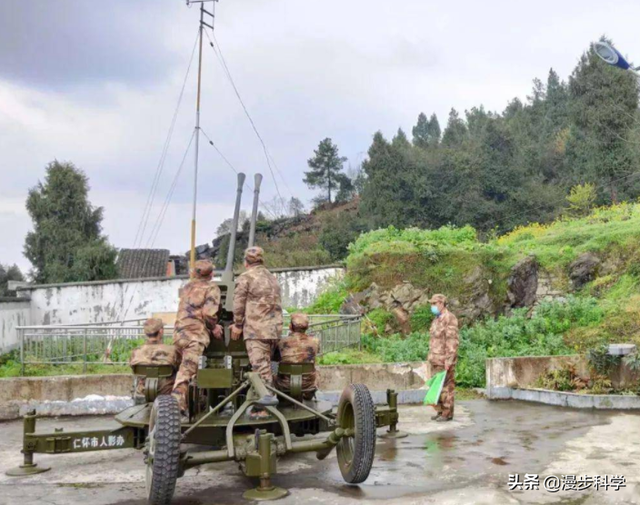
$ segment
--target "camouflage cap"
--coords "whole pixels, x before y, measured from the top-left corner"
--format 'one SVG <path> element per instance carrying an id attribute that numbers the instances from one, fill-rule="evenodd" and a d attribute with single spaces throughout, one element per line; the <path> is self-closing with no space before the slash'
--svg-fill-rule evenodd
<path id="1" fill-rule="evenodd" d="M 432 303 L 441 302 L 446 305 L 447 303 L 447 298 L 445 295 L 441 294 L 435 294 L 430 298 L 429 303 Z"/>
<path id="2" fill-rule="evenodd" d="M 302 313 L 295 313 L 291 315 L 291 324 L 292 328 L 302 330 L 306 330 L 309 326 L 309 315 Z"/>
<path id="3" fill-rule="evenodd" d="M 264 262 L 264 251 L 261 247 L 256 246 L 246 249 L 244 254 L 244 258 L 249 264 L 260 263 Z"/>
<path id="4" fill-rule="evenodd" d="M 209 260 L 199 260 L 195 262 L 194 275 L 199 278 L 207 278 L 211 277 L 212 273 L 213 273 L 214 267 L 213 263 Z"/>
<path id="5" fill-rule="evenodd" d="M 151 318 L 146 320 L 143 328 L 144 332 L 147 336 L 151 336 L 156 334 L 163 329 L 164 325 L 163 321 L 158 318 Z"/>

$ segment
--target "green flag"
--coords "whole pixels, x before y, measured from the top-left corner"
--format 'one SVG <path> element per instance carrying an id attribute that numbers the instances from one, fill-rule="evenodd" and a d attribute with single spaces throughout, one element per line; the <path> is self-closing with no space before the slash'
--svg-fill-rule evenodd
<path id="1" fill-rule="evenodd" d="M 446 371 L 442 371 L 437 373 L 427 380 L 425 386 L 427 390 L 424 400 L 424 405 L 437 405 L 443 386 L 445 379 Z"/>

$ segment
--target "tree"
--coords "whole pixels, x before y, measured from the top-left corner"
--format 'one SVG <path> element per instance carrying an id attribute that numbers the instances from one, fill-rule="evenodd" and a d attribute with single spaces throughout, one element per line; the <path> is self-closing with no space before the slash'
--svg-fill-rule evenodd
<path id="1" fill-rule="evenodd" d="M 429 133 L 429 122 L 426 115 L 422 111 L 418 117 L 417 124 L 412 128 L 413 140 L 413 145 L 417 147 L 424 148 L 428 147 Z"/>
<path id="2" fill-rule="evenodd" d="M 450 112 L 448 122 L 442 137 L 442 144 L 450 147 L 453 146 L 460 145 L 468 133 L 467 128 L 463 120 L 459 116 L 458 112 L 452 108 Z"/>
<path id="3" fill-rule="evenodd" d="M 233 224 L 233 218 L 227 218 L 221 222 L 216 231 L 216 236 L 219 237 L 231 233 Z M 249 220 L 246 211 L 241 210 L 239 214 L 239 218 L 237 230 L 238 231 L 240 230 L 245 222 Z"/>
<path id="4" fill-rule="evenodd" d="M 337 191 L 340 181 L 340 177 L 343 165 L 347 158 L 339 156 L 338 147 L 334 144 L 330 138 L 326 138 L 319 143 L 318 149 L 314 150 L 314 156 L 308 160 L 308 166 L 312 169 L 305 173 L 304 182 L 311 188 L 317 188 L 326 190 L 326 198 L 329 203 L 332 203 L 332 192 Z"/>
<path id="5" fill-rule="evenodd" d="M 440 143 L 441 133 L 441 129 L 436 115 L 435 113 L 430 116 L 428 127 L 428 145 L 432 147 L 436 147 Z"/>
<path id="6" fill-rule="evenodd" d="M 110 279 L 118 276 L 115 261 L 117 253 L 102 234 L 103 208 L 93 207 L 88 199 L 89 184 L 86 175 L 71 163 L 62 163 L 55 161 L 47 165 L 45 180 L 30 189 L 26 204 L 27 209 L 32 219 L 34 230 L 28 233 L 25 242 L 24 253 L 33 266 L 32 274 L 35 281 L 41 283 L 53 283 Z"/>
<path id="7" fill-rule="evenodd" d="M 583 217 L 589 214 L 595 203 L 597 196 L 596 187 L 590 183 L 586 183 L 577 185 L 571 188 L 570 193 L 566 198 L 569 205 L 567 210 L 569 215 L 576 217 Z"/>
<path id="8" fill-rule="evenodd" d="M 15 291 L 9 291 L 8 286 L 8 281 L 24 281 L 25 279 L 18 266 L 14 264 L 12 266 L 0 264 L 0 296 L 15 296 Z"/>
<path id="9" fill-rule="evenodd" d="M 576 174 L 576 178 L 591 173 L 600 180 L 607 189 L 610 201 L 614 203 L 618 201 L 621 186 L 617 179 L 630 173 L 638 160 L 629 140 L 629 133 L 637 121 L 638 99 L 639 87 L 636 77 L 630 72 L 623 72 L 605 63 L 598 57 L 592 44 L 589 50 L 583 54 L 569 81 L 569 89 L 571 97 L 571 114 L 575 130 L 574 141 L 578 143 L 577 150 L 581 152 L 574 165 L 582 174 Z"/>
<path id="10" fill-rule="evenodd" d="M 289 214 L 293 217 L 298 217 L 305 212 L 304 205 L 301 200 L 295 197 L 291 197 L 289 204 Z"/>
<path id="11" fill-rule="evenodd" d="M 425 149 L 439 145 L 441 134 L 441 129 L 436 115 L 432 114 L 428 121 L 425 114 L 421 112 L 418 117 L 417 124 L 412 128 L 413 140 L 413 145 Z"/>

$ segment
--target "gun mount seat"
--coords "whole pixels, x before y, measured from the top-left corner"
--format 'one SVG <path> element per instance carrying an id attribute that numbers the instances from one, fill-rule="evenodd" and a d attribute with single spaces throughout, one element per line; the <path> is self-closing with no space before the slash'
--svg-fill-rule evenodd
<path id="1" fill-rule="evenodd" d="M 146 402 L 153 402 L 158 395 L 158 388 L 159 380 L 168 378 L 175 374 L 176 368 L 171 365 L 155 365 L 137 364 L 132 366 L 133 374 L 138 377 L 145 377 L 145 382 L 144 389 Z"/>
<path id="2" fill-rule="evenodd" d="M 292 397 L 298 400 L 302 400 L 304 395 L 315 393 L 317 388 L 302 389 L 302 381 L 303 375 L 314 372 L 315 368 L 314 363 L 301 363 L 297 364 L 285 363 L 279 363 L 277 374 L 289 377 L 289 388 L 279 388 L 284 392 L 288 394 Z"/>

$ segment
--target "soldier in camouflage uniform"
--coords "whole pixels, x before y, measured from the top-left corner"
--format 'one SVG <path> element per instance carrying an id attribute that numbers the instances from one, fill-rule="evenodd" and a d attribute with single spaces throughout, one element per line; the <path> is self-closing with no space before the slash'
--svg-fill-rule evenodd
<path id="1" fill-rule="evenodd" d="M 235 284 L 233 311 L 234 315 L 234 323 L 231 329 L 231 335 L 234 341 L 244 336 L 247 353 L 254 372 L 258 373 L 267 385 L 272 385 L 273 381 L 271 365 L 271 358 L 281 336 L 283 323 L 280 288 L 275 277 L 264 265 L 264 250 L 259 247 L 251 247 L 245 251 L 244 260 L 246 271 L 239 276 Z M 271 394 L 259 399 L 259 405 L 277 405 L 277 398 Z"/>
<path id="2" fill-rule="evenodd" d="M 163 320 L 156 318 L 149 318 L 144 325 L 143 330 L 147 338 L 145 344 L 138 348 L 133 350 L 130 359 L 130 364 L 132 367 L 136 365 L 171 365 L 175 371 L 171 377 L 160 379 L 158 383 L 158 395 L 165 395 L 171 394 L 176 376 L 175 372 L 178 367 L 178 358 L 174 345 L 163 344 L 164 329 Z M 136 395 L 145 396 L 145 377 L 139 376 L 137 378 Z"/>
<path id="3" fill-rule="evenodd" d="M 295 364 L 310 363 L 315 365 L 316 358 L 319 353 L 319 340 L 305 333 L 309 326 L 309 318 L 306 314 L 296 313 L 291 316 L 290 330 L 291 332 L 288 337 L 281 339 L 278 345 L 280 356 L 280 364 Z M 308 400 L 312 399 L 317 389 L 317 373 L 314 366 L 313 372 L 302 375 L 302 384 L 303 398 Z M 290 386 L 290 377 L 287 375 L 278 375 L 275 380 L 276 388 L 283 390 L 288 390 Z"/>
<path id="4" fill-rule="evenodd" d="M 432 419 L 439 421 L 448 421 L 453 418 L 454 410 L 455 368 L 457 361 L 457 354 L 459 342 L 457 318 L 447 309 L 447 298 L 441 294 L 436 294 L 430 299 L 431 309 L 435 316 L 430 327 L 430 340 L 428 360 L 434 374 L 446 369 L 445 380 L 438 405 L 434 406 L 437 413 Z"/>
<path id="5" fill-rule="evenodd" d="M 220 306 L 221 292 L 217 285 L 211 281 L 214 268 L 213 264 L 207 260 L 200 260 L 195 263 L 192 279 L 180 290 L 180 298 L 174 331 L 174 344 L 181 360 L 172 394 L 177 398 L 182 412 L 186 413 L 188 387 L 190 380 L 197 372 L 199 360 L 210 341 L 210 335 L 217 339 L 221 339 L 223 334 L 222 327 L 217 324 Z"/>

